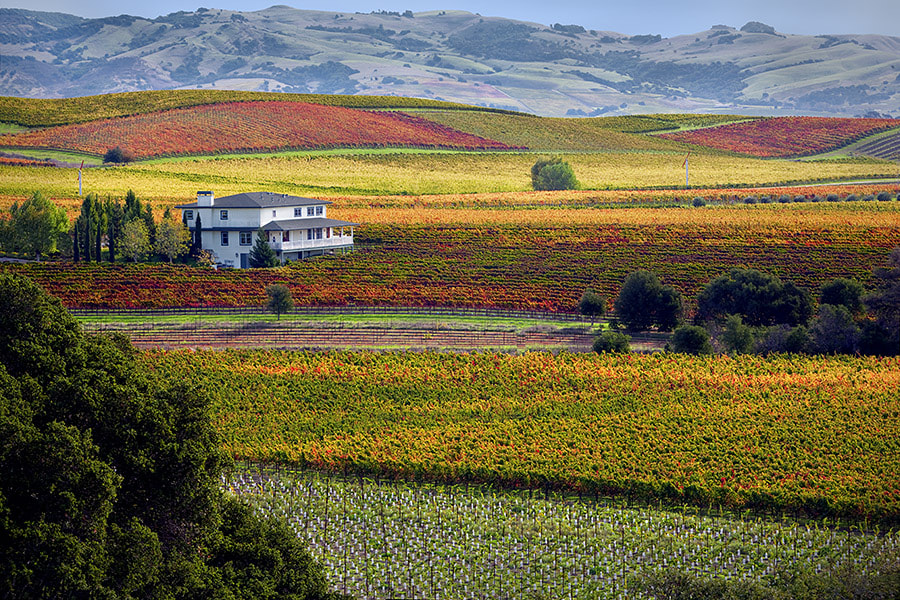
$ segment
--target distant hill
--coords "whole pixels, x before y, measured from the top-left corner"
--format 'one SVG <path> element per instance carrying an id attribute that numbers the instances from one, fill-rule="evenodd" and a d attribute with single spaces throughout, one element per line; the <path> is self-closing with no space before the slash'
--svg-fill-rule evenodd
<path id="1" fill-rule="evenodd" d="M 739 29 L 719 25 L 702 32 L 670 38 L 588 30 L 576 24 L 548 26 L 457 11 L 355 14 L 300 10 L 276 6 L 255 13 L 202 9 L 150 19 L 125 15 L 96 19 L 18 9 L 0 9 L 0 95 L 45 98 L 155 89 L 204 88 L 330 94 L 393 95 L 436 99 L 557 116 L 608 115 L 673 112 L 734 113 L 766 115 L 900 116 L 900 38 L 880 35 L 839 35 L 805 36 L 780 33 L 764 23 L 750 22 Z"/>

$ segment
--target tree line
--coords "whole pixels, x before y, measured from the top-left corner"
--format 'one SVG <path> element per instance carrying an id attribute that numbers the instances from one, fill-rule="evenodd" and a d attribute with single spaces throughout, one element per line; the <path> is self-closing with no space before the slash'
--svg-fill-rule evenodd
<path id="1" fill-rule="evenodd" d="M 628 351 L 630 341 L 625 331 L 674 331 L 668 346 L 671 351 L 701 354 L 720 352 L 731 354 L 788 352 L 799 353 L 893 355 L 900 353 L 900 247 L 891 252 L 886 266 L 874 270 L 875 289 L 869 292 L 857 280 L 838 278 L 821 285 L 817 300 L 809 292 L 774 275 L 753 269 L 736 268 L 710 281 L 700 292 L 692 324 L 687 321 L 682 294 L 672 286 L 664 285 L 654 273 L 643 270 L 633 272 L 626 277 L 614 302 L 618 326 L 603 332 L 595 339 L 594 348 L 597 352 Z M 588 287 L 579 303 L 579 312 L 593 319 L 606 313 L 606 300 Z"/>
<path id="2" fill-rule="evenodd" d="M 57 206 L 40 192 L 36 192 L 22 204 L 14 203 L 10 210 L 10 219 L 0 220 L 0 248 L 6 251 L 24 253 L 39 260 L 49 255 L 61 254 L 76 261 L 115 262 L 121 259 L 137 262 L 153 257 L 173 262 L 177 260 L 195 262 L 202 265 L 211 265 L 212 258 L 209 252 L 204 251 L 202 241 L 202 220 L 199 214 L 191 228 L 184 217 L 179 221 L 168 207 L 159 221 L 155 218 L 151 204 L 140 200 L 130 189 L 125 196 L 124 204 L 119 200 L 102 200 L 95 194 L 87 194 L 74 221 L 70 224 L 63 208 Z M 250 266 L 257 268 L 278 266 L 280 262 L 275 252 L 268 243 L 265 234 L 260 229 L 249 255 Z"/>

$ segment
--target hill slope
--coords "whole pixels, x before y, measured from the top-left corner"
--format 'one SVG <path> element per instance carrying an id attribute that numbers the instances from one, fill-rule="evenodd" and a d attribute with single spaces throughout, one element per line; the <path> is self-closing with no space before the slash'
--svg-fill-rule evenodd
<path id="1" fill-rule="evenodd" d="M 874 111 L 900 115 L 900 38 L 876 35 L 804 36 L 782 34 L 763 26 L 735 28 L 718 26 L 703 32 L 671 38 L 650 35 L 628 36 L 612 32 L 588 31 L 577 25 L 541 25 L 456 11 L 356 14 L 309 11 L 279 6 L 248 13 L 202 9 L 150 19 L 128 16 L 93 19 L 15 9 L 0 9 L 0 42 L 4 58 L 0 76 L 0 94 L 36 97 L 56 97 L 139 90 L 206 87 L 221 89 L 414 96 L 513 109 L 547 115 L 722 111 L 749 114 L 823 114 L 852 116 Z"/>

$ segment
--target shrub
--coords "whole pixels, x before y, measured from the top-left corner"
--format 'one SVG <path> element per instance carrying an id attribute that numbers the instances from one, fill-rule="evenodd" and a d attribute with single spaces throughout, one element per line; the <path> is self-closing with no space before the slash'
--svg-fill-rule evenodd
<path id="1" fill-rule="evenodd" d="M 809 202 L 818 203 L 816 202 L 821 202 L 822 198 L 818 195 L 813 195 L 813 196 L 809 198 Z"/>
<path id="2" fill-rule="evenodd" d="M 708 333 L 703 327 L 687 325 L 677 328 L 674 332 L 672 338 L 667 347 L 672 352 L 698 355 L 705 354 L 712 354 L 713 350 Z"/>
<path id="3" fill-rule="evenodd" d="M 793 201 L 791 197 L 787 194 L 783 194 L 778 197 L 778 202 L 783 204 L 787 203 L 791 203 Z"/>
<path id="4" fill-rule="evenodd" d="M 827 194 L 825 200 L 829 202 L 836 202 L 840 201 L 840 198 L 837 194 L 833 193 L 829 193 L 831 194 Z"/>
<path id="5" fill-rule="evenodd" d="M 856 194 L 855 194 L 850 193 L 845 199 L 845 201 L 849 202 L 853 202 L 858 200 L 858 198 Z"/>
<path id="6" fill-rule="evenodd" d="M 889 193 L 885 191 L 884 191 L 877 193 L 876 199 L 883 202 L 891 200 L 891 197 Z"/>
<path id="7" fill-rule="evenodd" d="M 864 309 L 862 298 L 865 290 L 861 284 L 855 280 L 844 278 L 838 278 L 822 285 L 820 289 L 819 304 L 824 305 L 826 304 L 845 307 L 854 315 L 861 313 Z"/>
<path id="8" fill-rule="evenodd" d="M 134 161 L 135 159 L 132 153 L 125 150 L 118 146 L 107 150 L 103 158 L 103 162 L 106 163 L 122 164 Z"/>
<path id="9" fill-rule="evenodd" d="M 742 321 L 740 315 L 729 315 L 726 319 L 720 339 L 727 353 L 737 354 L 748 353 L 752 351 L 754 343 L 754 338 L 752 329 Z"/>
<path id="10" fill-rule="evenodd" d="M 584 292 L 579 302 L 579 312 L 583 315 L 591 317 L 591 326 L 593 327 L 595 317 L 602 316 L 606 313 L 606 300 L 591 288 L 587 288 Z"/>
<path id="11" fill-rule="evenodd" d="M 692 202 L 693 207 L 701 207 L 706 206 L 706 202 L 703 198 L 699 197 L 695 197 Z"/>
<path id="12" fill-rule="evenodd" d="M 768 196 L 764 195 L 759 198 L 759 203 L 763 204 L 767 204 L 771 202 L 771 198 Z"/>
<path id="13" fill-rule="evenodd" d="M 756 204 L 757 200 L 756 197 L 752 196 L 748 196 L 743 199 L 744 204 Z"/>
<path id="14" fill-rule="evenodd" d="M 799 203 L 803 203 L 807 201 L 807 198 L 803 195 L 796 195 L 794 198 L 794 202 Z"/>
<path id="15" fill-rule="evenodd" d="M 875 199 L 874 195 L 870 194 L 866 194 L 860 199 L 863 201 L 872 201 Z"/>
<path id="16" fill-rule="evenodd" d="M 576 189 L 578 185 L 574 172 L 569 164 L 558 157 L 547 159 L 541 159 L 535 162 L 531 169 L 532 183 L 534 190 L 561 190 Z"/>
<path id="17" fill-rule="evenodd" d="M 595 338 L 592 347 L 593 351 L 597 353 L 618 353 L 630 351 L 630 337 L 620 332 L 608 330 Z"/>

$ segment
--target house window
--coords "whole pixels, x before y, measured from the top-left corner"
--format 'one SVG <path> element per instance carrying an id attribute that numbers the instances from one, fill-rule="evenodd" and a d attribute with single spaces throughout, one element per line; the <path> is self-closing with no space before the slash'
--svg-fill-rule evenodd
<path id="1" fill-rule="evenodd" d="M 229 232 L 227 231 L 222 231 L 221 234 L 221 246 L 228 246 L 229 244 Z"/>
<path id="2" fill-rule="evenodd" d="M 188 210 L 184 211 L 184 216 L 186 220 L 192 220 L 193 218 L 193 211 L 191 210 Z"/>
<path id="3" fill-rule="evenodd" d="M 239 244 L 242 246 L 248 246 L 252 245 L 252 232 L 241 231 L 239 235 Z"/>
<path id="4" fill-rule="evenodd" d="M 285 242 L 289 242 L 290 240 L 290 232 L 288 231 L 284 231 L 282 237 L 282 241 Z"/>
<path id="5" fill-rule="evenodd" d="M 312 240 L 313 238 L 313 231 L 312 229 L 308 229 L 307 232 L 307 240 Z"/>
<path id="6" fill-rule="evenodd" d="M 316 228 L 315 233 L 316 231 L 316 239 L 322 239 L 322 228 Z"/>
<path id="7" fill-rule="evenodd" d="M 302 217 L 303 215 L 303 209 L 301 208 L 294 208 L 294 217 Z"/>
<path id="8" fill-rule="evenodd" d="M 320 216 L 323 215 L 323 206 L 317 206 L 315 212 L 316 216 Z"/>
<path id="9" fill-rule="evenodd" d="M 220 220 L 228 220 L 228 211 L 226 210 L 220 210 Z"/>
<path id="10" fill-rule="evenodd" d="M 306 211 L 307 216 L 313 216 L 315 211 L 314 212 L 314 207 L 310 207 L 307 207 L 307 213 Z"/>

